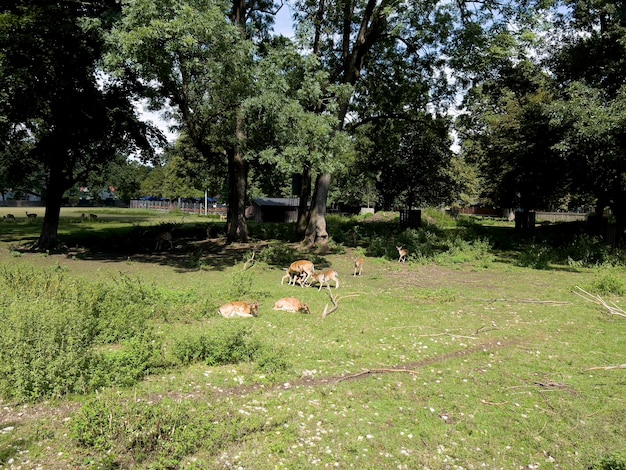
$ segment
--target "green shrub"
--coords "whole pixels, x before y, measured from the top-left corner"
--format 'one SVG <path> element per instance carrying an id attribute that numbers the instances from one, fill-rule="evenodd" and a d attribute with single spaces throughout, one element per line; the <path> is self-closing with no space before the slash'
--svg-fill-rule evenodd
<path id="1" fill-rule="evenodd" d="M 623 295 L 625 291 L 625 287 L 624 280 L 613 273 L 607 273 L 594 279 L 589 289 L 591 293 L 609 295 Z"/>
<path id="2" fill-rule="evenodd" d="M 257 353 L 261 346 L 259 342 L 251 336 L 251 328 L 236 321 L 224 321 L 215 326 L 210 332 L 200 335 L 191 335 L 177 339 L 173 346 L 173 354 L 179 362 L 186 365 L 198 361 L 204 361 L 209 365 L 220 365 L 251 361 Z"/>
<path id="3" fill-rule="evenodd" d="M 68 277 L 60 270 L 30 270 L 17 267 L 2 267 L 0 286 L 4 294 L 4 302 L 0 304 L 0 321 L 3 326 L 0 330 L 0 396 L 26 401 L 88 391 L 94 388 L 115 384 L 129 385 L 160 363 L 160 345 L 154 342 L 147 323 L 157 297 L 140 284 L 129 282 L 124 276 L 113 286 L 101 283 L 88 283 L 82 280 Z M 124 342 L 115 354 L 104 355 L 97 348 L 100 344 Z"/>
<path id="4" fill-rule="evenodd" d="M 298 256 L 296 250 L 291 247 L 284 244 L 280 244 L 267 247 L 260 252 L 258 259 L 270 265 L 285 267 L 288 267 L 296 258 Z"/>
<path id="5" fill-rule="evenodd" d="M 626 470 L 626 455 L 622 454 L 613 454 L 608 456 L 604 456 L 599 462 L 591 467 L 592 470 Z"/>

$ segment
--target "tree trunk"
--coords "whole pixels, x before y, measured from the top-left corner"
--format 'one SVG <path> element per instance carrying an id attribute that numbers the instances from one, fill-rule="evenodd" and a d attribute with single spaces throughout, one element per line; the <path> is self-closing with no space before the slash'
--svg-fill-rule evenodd
<path id="1" fill-rule="evenodd" d="M 233 149 L 228 154 L 229 191 L 228 200 L 227 225 L 227 240 L 229 244 L 236 241 L 243 242 L 248 242 L 248 232 L 245 214 L 245 208 L 247 184 L 247 163 L 244 159 L 241 153 Z"/>
<path id="2" fill-rule="evenodd" d="M 318 244 L 326 245 L 328 241 L 328 234 L 326 230 L 326 220 L 325 216 L 326 210 L 326 203 L 331 180 L 331 176 L 328 172 L 318 176 L 315 189 L 312 206 L 309 215 L 309 219 L 304 240 L 310 247 Z"/>
<path id="3" fill-rule="evenodd" d="M 308 201 L 311 194 L 312 184 L 312 172 L 311 165 L 307 162 L 303 168 L 300 194 L 300 198 L 298 212 L 298 217 L 296 227 L 296 233 L 298 237 L 302 237 L 306 234 L 307 223 L 309 212 L 308 205 Z"/>
<path id="4" fill-rule="evenodd" d="M 58 249 L 60 242 L 58 238 L 58 230 L 60 218 L 60 212 L 64 190 L 64 182 L 63 177 L 58 171 L 51 169 L 49 173 L 46 194 L 45 212 L 43 225 L 39 238 L 34 247 L 40 250 L 54 250 Z"/>

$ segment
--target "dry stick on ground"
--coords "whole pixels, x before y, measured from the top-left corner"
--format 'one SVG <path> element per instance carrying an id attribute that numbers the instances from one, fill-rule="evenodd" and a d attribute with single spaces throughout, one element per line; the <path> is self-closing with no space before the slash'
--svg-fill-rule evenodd
<path id="1" fill-rule="evenodd" d="M 334 307 L 328 310 L 328 304 L 326 304 L 324 310 L 322 314 L 322 319 L 334 312 L 338 309 L 338 304 L 339 300 L 345 299 L 345 298 L 358 296 L 362 293 L 355 293 L 346 295 L 339 297 L 340 296 L 334 297 L 332 291 L 329 285 L 327 285 L 328 292 Z"/>
<path id="2" fill-rule="evenodd" d="M 242 271 L 244 271 L 249 268 L 250 268 L 255 265 L 255 250 L 254 252 L 253 250 L 252 255 L 244 264 Z M 250 265 L 250 266 L 247 265 L 251 264 Z"/>
<path id="3" fill-rule="evenodd" d="M 608 313 L 616 315 L 623 317 L 626 317 L 626 312 L 622 309 L 612 302 L 608 303 L 603 300 L 599 295 L 595 295 L 591 294 L 580 287 L 575 285 L 574 293 L 586 300 L 601 306 L 607 309 Z"/>
<path id="4" fill-rule="evenodd" d="M 369 369 L 337 379 L 336 383 L 355 378 L 365 375 L 369 374 L 378 373 L 401 372 L 412 374 L 417 374 L 417 371 L 409 369 L 393 369 L 386 368 L 382 369 Z"/>
<path id="5" fill-rule="evenodd" d="M 592 367 L 585 370 L 603 370 L 622 369 L 626 369 L 626 364 L 622 364 L 622 365 L 606 366 L 602 366 Z"/>

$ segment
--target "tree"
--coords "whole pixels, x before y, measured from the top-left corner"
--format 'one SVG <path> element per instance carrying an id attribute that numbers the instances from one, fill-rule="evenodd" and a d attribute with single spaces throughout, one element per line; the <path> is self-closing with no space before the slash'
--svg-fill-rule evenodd
<path id="1" fill-rule="evenodd" d="M 359 97 L 370 93 L 369 87 L 359 85 L 365 80 L 390 84 L 387 70 L 419 71 L 424 77 L 441 77 L 438 81 L 413 81 L 412 86 L 423 88 L 426 84 L 429 101 L 436 103 L 447 95 L 446 66 L 451 64 L 466 67 L 471 61 L 477 70 L 484 63 L 480 59 L 483 50 L 482 45 L 489 44 L 490 38 L 508 35 L 505 25 L 514 18 L 522 20 L 525 7 L 514 2 L 434 2 L 404 3 L 393 0 L 350 0 L 329 4 L 323 0 L 304 0 L 299 3 L 300 9 L 298 17 L 304 35 L 310 30 L 308 47 L 320 58 L 320 63 L 328 72 L 331 84 L 348 86 L 352 91 L 341 97 L 336 113 L 339 122 L 338 130 L 363 118 L 355 106 Z M 305 236 L 309 243 L 324 243 L 328 238 L 324 216 L 324 194 L 328 193 L 329 176 L 317 177 L 316 192 Z M 387 115 L 401 112 L 392 99 L 382 108 Z M 318 112 L 327 112 L 322 105 Z M 375 67 L 376 63 L 389 65 Z"/>
<path id="2" fill-rule="evenodd" d="M 165 102 L 173 107 L 172 113 L 182 130 L 208 163 L 223 159 L 227 161 L 228 189 L 228 211 L 227 236 L 229 241 L 247 241 L 248 237 L 245 212 L 249 165 L 245 157 L 248 146 L 243 105 L 246 99 L 257 94 L 254 78 L 255 46 L 249 39 L 254 32 L 264 37 L 267 31 L 272 3 L 236 1 L 229 5 L 198 0 L 154 2 L 150 0 L 132 0 L 125 3 L 123 20 L 110 39 L 116 44 L 118 52 L 111 62 L 117 72 L 140 76 L 148 85 L 147 96 L 152 98 L 153 107 L 158 108 Z"/>
<path id="3" fill-rule="evenodd" d="M 606 205 L 610 207 L 615 217 L 616 227 L 616 245 L 623 241 L 626 224 L 626 211 L 623 202 L 626 198 L 625 86 L 626 78 L 626 12 L 623 3 L 605 0 L 594 0 L 586 2 L 564 1 L 559 10 L 558 27 L 563 32 L 554 42 L 555 46 L 549 57 L 549 62 L 559 82 L 563 84 L 564 93 L 554 109 L 554 122 L 563 129 L 563 138 L 556 148 L 568 160 L 571 170 L 572 190 L 584 194 L 592 194 L 596 199 L 597 214 L 601 215 Z"/>
<path id="4" fill-rule="evenodd" d="M 552 79 L 528 60 L 515 64 L 511 63 L 500 68 L 498 73 L 493 73 L 493 78 L 474 88 L 465 101 L 467 113 L 459 119 L 459 128 L 463 141 L 463 151 L 465 158 L 477 164 L 484 181 L 483 198 L 498 206 L 520 208 L 526 211 L 551 207 L 570 189 L 566 162 L 554 147 L 559 142 L 560 130 L 552 121 L 552 106 L 557 97 L 557 89 Z"/>
<path id="5" fill-rule="evenodd" d="M 36 246 L 40 249 L 54 249 L 58 244 L 58 226 L 63 193 L 78 183 L 86 180 L 89 174 L 101 170 L 116 159 L 125 159 L 130 152 L 141 150 L 149 156 L 151 138 L 158 138 L 158 133 L 137 119 L 131 99 L 134 90 L 129 83 L 111 80 L 99 73 L 98 65 L 104 50 L 103 31 L 111 26 L 110 20 L 116 15 L 116 3 L 107 1 L 53 3 L 24 0 L 0 7 L 0 90 L 0 115 L 2 123 L 0 153 L 12 163 L 19 159 L 26 162 L 31 171 L 43 171 L 46 207 L 42 231 Z M 12 172 L 11 177 L 18 184 L 22 175 Z"/>

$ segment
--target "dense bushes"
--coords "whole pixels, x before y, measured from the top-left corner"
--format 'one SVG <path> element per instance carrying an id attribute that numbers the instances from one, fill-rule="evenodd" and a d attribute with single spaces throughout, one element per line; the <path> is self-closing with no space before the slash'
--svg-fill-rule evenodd
<path id="1" fill-rule="evenodd" d="M 82 393 L 106 385 L 132 383 L 161 364 L 160 346 L 155 340 L 148 323 L 152 305 L 146 295 L 139 295 L 132 283 L 126 282 L 112 286 L 68 277 L 60 270 L 38 270 L 13 267 L 3 267 L 0 274 L 0 288 L 4 294 L 0 307 L 0 321 L 3 327 L 0 331 L 0 395 L 26 401 L 75 393 Z M 116 346 L 108 350 L 103 346 L 112 343 Z"/>

